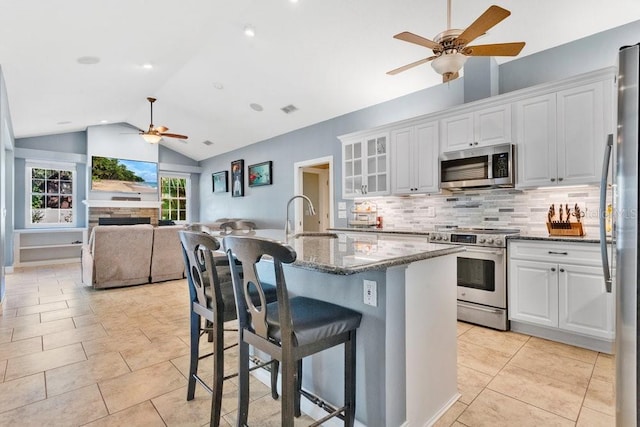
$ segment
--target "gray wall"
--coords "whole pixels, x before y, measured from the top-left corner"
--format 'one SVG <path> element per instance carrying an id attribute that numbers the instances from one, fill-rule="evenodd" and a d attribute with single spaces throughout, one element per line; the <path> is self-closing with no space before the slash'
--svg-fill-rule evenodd
<path id="1" fill-rule="evenodd" d="M 295 162 L 333 155 L 334 198 L 336 202 L 341 200 L 341 146 L 337 136 L 438 111 L 464 103 L 463 83 L 460 79 L 448 84 L 443 84 L 354 112 L 239 149 L 235 151 L 201 161 L 202 168 L 200 199 L 201 206 L 200 215 L 203 222 L 211 221 L 221 217 L 240 217 L 252 219 L 261 227 L 283 227 L 286 215 L 285 210 L 286 201 L 293 195 L 293 166 Z M 562 46 L 499 65 L 499 92 L 503 93 L 615 65 L 618 48 L 622 45 L 640 42 L 640 20 Z M 223 170 L 230 170 L 230 162 L 237 159 L 245 159 L 245 174 L 247 165 L 268 160 L 273 160 L 273 186 L 245 188 L 245 198 L 232 198 L 229 193 L 211 194 L 211 173 Z M 334 211 L 335 226 L 346 226 L 346 220 L 340 220 Z"/>
<path id="2" fill-rule="evenodd" d="M 334 196 L 336 200 L 342 199 L 341 188 L 341 145 L 337 137 L 349 133 L 441 110 L 462 102 L 462 81 L 455 81 L 448 85 L 441 85 L 313 125 L 218 156 L 200 162 L 202 167 L 200 199 L 201 207 L 200 213 L 201 221 L 206 222 L 223 217 L 238 217 L 256 220 L 259 227 L 284 227 L 286 202 L 293 195 L 294 187 L 293 177 L 294 163 L 327 156 L 333 156 Z M 231 197 L 231 193 L 212 193 L 211 184 L 211 173 L 230 169 L 230 162 L 239 159 L 245 159 L 245 174 L 248 165 L 269 160 L 273 161 L 273 185 L 251 188 L 246 187 L 247 180 L 245 175 L 245 197 Z M 346 226 L 346 221 L 335 218 L 335 226 Z"/>
<path id="3" fill-rule="evenodd" d="M 11 211 L 13 191 L 7 191 L 11 188 L 13 168 L 13 157 L 12 153 L 14 140 L 5 81 L 0 67 L 0 300 L 4 300 L 5 286 L 5 266 L 8 261 L 12 261 L 12 240 L 10 237 L 13 232 L 13 216 Z"/>

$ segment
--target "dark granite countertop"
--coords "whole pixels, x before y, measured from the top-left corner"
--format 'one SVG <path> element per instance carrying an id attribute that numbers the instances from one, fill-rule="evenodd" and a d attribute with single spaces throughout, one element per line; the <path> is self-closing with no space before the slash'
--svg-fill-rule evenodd
<path id="1" fill-rule="evenodd" d="M 298 259 L 292 264 L 297 267 L 339 275 L 348 275 L 368 271 L 385 269 L 418 261 L 465 251 L 464 246 L 437 244 L 433 244 L 421 239 L 402 239 L 389 235 L 362 235 L 362 237 L 337 232 L 337 237 L 307 235 L 288 239 L 287 243 L 296 250 Z M 258 229 L 250 234 L 280 241 L 284 241 L 284 230 L 266 229 Z"/>
<path id="2" fill-rule="evenodd" d="M 365 233 L 396 234 L 405 235 L 428 236 L 430 232 L 435 231 L 432 229 L 428 229 L 418 230 L 406 228 L 376 228 L 354 227 L 345 227 L 343 228 L 335 228 L 329 229 L 333 231 L 349 233 L 355 232 L 360 233 Z"/>

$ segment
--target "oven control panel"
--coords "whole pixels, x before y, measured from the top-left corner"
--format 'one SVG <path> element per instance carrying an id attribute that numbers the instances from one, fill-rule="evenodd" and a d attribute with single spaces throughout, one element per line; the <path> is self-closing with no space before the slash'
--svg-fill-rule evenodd
<path id="1" fill-rule="evenodd" d="M 429 241 L 433 243 L 447 243 L 478 246 L 501 247 L 506 247 L 505 236 L 501 235 L 483 234 L 449 233 L 435 232 L 429 234 Z"/>

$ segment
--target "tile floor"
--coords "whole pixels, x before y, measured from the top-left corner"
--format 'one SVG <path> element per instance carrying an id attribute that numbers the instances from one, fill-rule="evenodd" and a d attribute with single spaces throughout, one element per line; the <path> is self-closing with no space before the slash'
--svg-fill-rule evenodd
<path id="1" fill-rule="evenodd" d="M 185 400 L 188 368 L 188 331 L 186 282 L 182 280 L 127 288 L 97 291 L 81 285 L 79 263 L 69 265 L 19 269 L 6 276 L 6 296 L 0 308 L 0 425 L 67 426 L 208 426 L 209 397 L 200 386 L 196 387 L 196 399 L 190 403 Z M 458 384 L 462 396 L 438 422 L 437 426 L 614 426 L 613 383 L 613 359 L 607 355 L 510 332 L 502 333 L 463 323 L 458 323 Z M 279 426 L 279 402 L 271 400 L 269 388 L 253 380 L 250 425 Z M 225 383 L 222 426 L 234 425 L 236 405 L 236 385 L 232 380 Z M 312 420 L 303 416 L 295 425 L 306 425 Z M 235 360 L 233 356 L 225 359 L 232 371 Z"/>

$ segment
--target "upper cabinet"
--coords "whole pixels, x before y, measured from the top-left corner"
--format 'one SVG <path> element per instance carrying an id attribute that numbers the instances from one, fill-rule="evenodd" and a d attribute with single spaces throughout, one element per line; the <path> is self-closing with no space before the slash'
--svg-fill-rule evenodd
<path id="1" fill-rule="evenodd" d="M 515 103 L 516 138 L 518 155 L 518 177 L 517 186 L 521 188 L 560 185 L 596 184 L 599 180 L 601 171 L 606 135 L 612 131 L 613 91 L 613 78 L 602 81 L 592 82 L 553 92 L 520 100 Z"/>
<path id="2" fill-rule="evenodd" d="M 512 142 L 511 102 L 501 104 L 449 116 L 441 118 L 441 152 L 448 152 L 480 146 L 493 145 Z"/>
<path id="3" fill-rule="evenodd" d="M 388 132 L 377 132 L 371 134 L 355 137 L 346 138 L 342 140 L 343 164 L 342 188 L 343 198 L 351 198 L 365 195 L 374 196 L 389 195 L 390 189 L 388 176 L 390 163 L 388 142 L 389 136 Z"/>
<path id="4" fill-rule="evenodd" d="M 392 193 L 400 195 L 405 194 L 413 194 L 435 192 L 439 191 L 438 186 L 438 151 L 439 143 L 438 120 L 433 120 L 392 130 L 391 135 L 391 144 L 392 162 L 391 166 L 392 176 Z"/>

